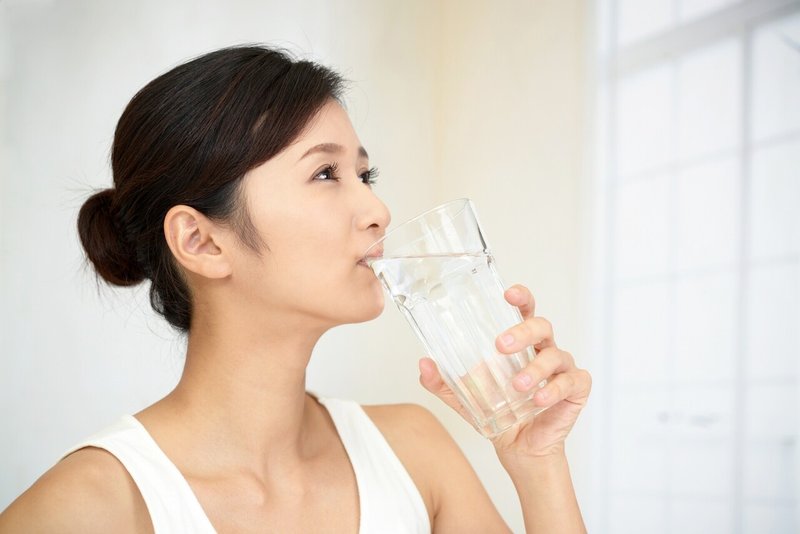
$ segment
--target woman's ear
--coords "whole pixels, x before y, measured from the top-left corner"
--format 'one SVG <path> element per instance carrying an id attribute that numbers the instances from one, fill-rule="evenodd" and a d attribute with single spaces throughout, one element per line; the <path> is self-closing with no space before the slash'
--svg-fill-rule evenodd
<path id="1" fill-rule="evenodd" d="M 204 215 L 195 209 L 184 205 L 176 205 L 169 210 L 164 221 L 164 230 L 167 243 L 173 255 L 183 268 L 191 272 L 204 277 L 214 279 L 225 278 L 231 274 L 231 265 L 229 260 L 221 246 L 223 230 Z"/>

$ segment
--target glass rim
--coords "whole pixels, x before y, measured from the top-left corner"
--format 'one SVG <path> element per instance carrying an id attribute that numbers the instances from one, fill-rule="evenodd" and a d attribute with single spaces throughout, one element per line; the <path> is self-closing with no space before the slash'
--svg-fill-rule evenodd
<path id="1" fill-rule="evenodd" d="M 362 256 L 365 259 L 368 255 L 370 251 L 401 229 L 414 222 L 432 213 L 439 211 L 449 206 L 460 203 L 464 205 L 454 214 L 457 215 L 463 211 L 467 206 L 472 205 L 471 199 L 467 197 L 458 198 L 443 202 L 409 219 L 398 225 L 372 244 L 368 246 Z"/>

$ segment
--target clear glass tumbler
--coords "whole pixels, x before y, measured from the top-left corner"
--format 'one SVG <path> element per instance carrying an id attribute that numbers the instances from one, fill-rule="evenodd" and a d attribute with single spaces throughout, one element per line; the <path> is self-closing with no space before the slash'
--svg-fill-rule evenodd
<path id="1" fill-rule="evenodd" d="M 492 437 L 506 430 L 521 419 L 539 413 L 543 408 L 534 405 L 532 397 L 538 387 L 520 393 L 512 387 L 511 379 L 536 356 L 532 348 L 510 355 L 498 352 L 495 346 L 496 336 L 522 320 L 519 310 L 504 299 L 504 288 L 470 199 L 458 199 L 438 206 L 395 228 L 366 251 L 364 260 L 371 267 L 411 326 L 431 357 L 436 362 L 443 379 L 472 417 L 475 428 L 486 437 Z"/>

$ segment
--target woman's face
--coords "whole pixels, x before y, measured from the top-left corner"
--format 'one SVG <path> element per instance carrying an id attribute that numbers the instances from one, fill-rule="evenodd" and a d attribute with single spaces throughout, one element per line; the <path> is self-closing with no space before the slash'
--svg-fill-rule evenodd
<path id="1" fill-rule="evenodd" d="M 284 317 L 288 327 L 299 319 L 304 324 L 328 327 L 338 324 L 367 321 L 379 315 L 384 305 L 383 293 L 379 282 L 371 270 L 359 261 L 370 244 L 383 236 L 391 218 L 389 212 L 367 182 L 370 176 L 368 158 L 343 107 L 331 100 L 320 111 L 297 141 L 269 161 L 249 172 L 244 178 L 244 192 L 250 217 L 264 244 L 260 257 L 243 246 L 235 255 L 233 275 L 238 298 L 253 305 L 250 309 L 271 318 Z"/>

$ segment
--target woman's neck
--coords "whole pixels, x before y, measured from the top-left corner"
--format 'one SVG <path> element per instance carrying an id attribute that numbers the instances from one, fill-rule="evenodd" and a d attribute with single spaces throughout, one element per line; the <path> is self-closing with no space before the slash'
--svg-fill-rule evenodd
<path id="1" fill-rule="evenodd" d="M 321 431 L 325 420 L 318 405 L 305 391 L 306 370 L 313 348 L 322 332 L 276 329 L 272 332 L 237 327 L 235 323 L 226 323 L 226 327 L 195 326 L 190 334 L 183 376 L 173 392 L 150 409 L 151 422 L 168 420 L 175 423 L 165 440 L 182 441 L 186 456 L 206 466 L 210 473 L 222 471 L 245 470 L 258 474 L 290 472 L 305 460 L 320 453 L 324 444 Z M 188 432 L 196 449 L 179 436 L 179 432 Z M 214 452 L 212 458 L 207 453 L 211 448 Z"/>

